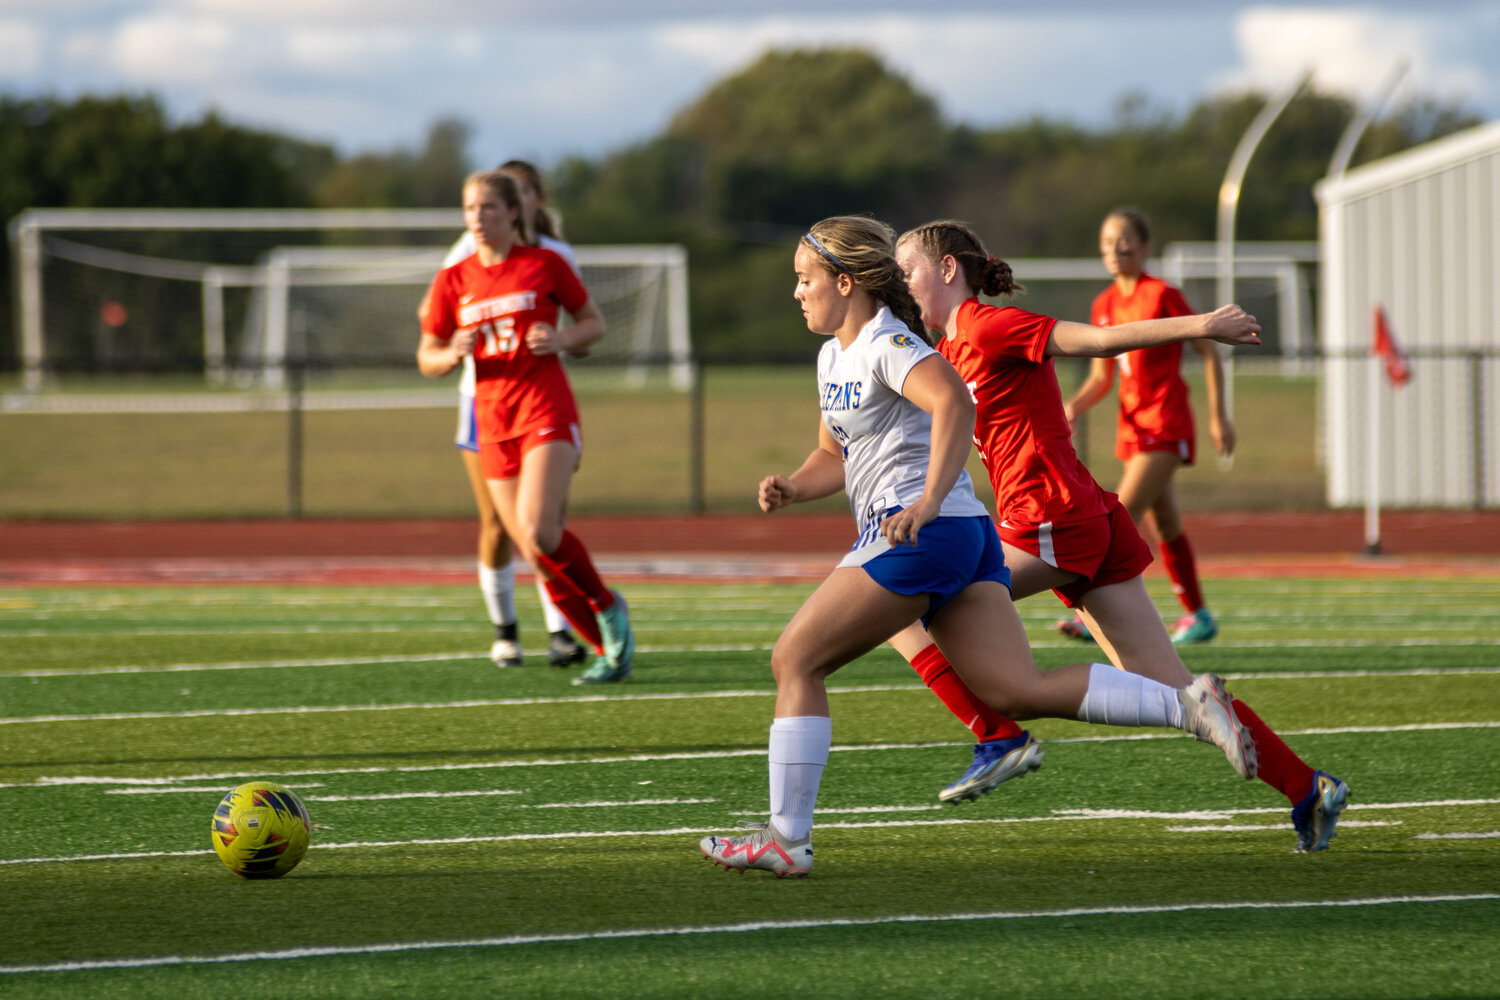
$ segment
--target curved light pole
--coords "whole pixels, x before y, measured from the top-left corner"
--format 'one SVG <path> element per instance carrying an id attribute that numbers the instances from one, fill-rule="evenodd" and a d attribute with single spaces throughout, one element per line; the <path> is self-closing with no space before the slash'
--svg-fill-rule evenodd
<path id="1" fill-rule="evenodd" d="M 1217 228 L 1218 270 L 1216 293 L 1217 305 L 1232 303 L 1234 299 L 1234 256 L 1235 220 L 1243 179 L 1254 151 L 1276 118 L 1311 79 L 1312 70 L 1305 70 L 1295 83 L 1266 104 L 1257 115 L 1235 149 L 1219 191 Z M 1224 358 L 1224 387 L 1226 412 L 1233 416 L 1233 353 L 1231 349 Z M 1232 463 L 1233 452 L 1220 459 L 1227 468 Z"/>

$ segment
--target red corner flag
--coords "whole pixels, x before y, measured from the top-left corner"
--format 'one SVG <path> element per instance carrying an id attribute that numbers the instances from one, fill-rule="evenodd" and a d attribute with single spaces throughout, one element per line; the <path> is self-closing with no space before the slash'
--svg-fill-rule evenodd
<path id="1" fill-rule="evenodd" d="M 1390 330 L 1382 307 L 1377 304 L 1374 308 L 1372 353 L 1383 360 L 1387 376 L 1395 387 L 1402 387 L 1410 378 L 1410 367 L 1407 359 L 1398 346 Z"/>

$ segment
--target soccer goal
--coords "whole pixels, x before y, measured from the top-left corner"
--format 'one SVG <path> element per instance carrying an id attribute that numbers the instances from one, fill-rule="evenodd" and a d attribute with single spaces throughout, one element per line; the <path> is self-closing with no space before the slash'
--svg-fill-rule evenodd
<path id="1" fill-rule="evenodd" d="M 40 393 L 54 374 L 74 372 L 198 373 L 209 386 L 280 390 L 289 372 L 410 371 L 417 334 L 416 308 L 450 244 L 462 230 L 461 214 L 451 210 L 78 210 L 28 210 L 11 225 L 18 266 L 21 357 L 26 391 Z M 692 360 L 688 313 L 686 251 L 677 245 L 576 247 L 582 275 L 610 330 L 582 365 L 605 378 L 615 372 L 625 385 L 640 386 L 661 375 L 677 390 L 690 386 Z"/>

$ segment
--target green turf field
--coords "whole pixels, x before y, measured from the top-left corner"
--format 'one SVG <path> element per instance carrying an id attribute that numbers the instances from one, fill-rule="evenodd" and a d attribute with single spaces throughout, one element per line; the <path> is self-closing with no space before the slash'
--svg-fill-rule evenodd
<path id="1" fill-rule="evenodd" d="M 1178 734 L 1037 721 L 1046 766 L 975 803 L 939 808 L 935 796 L 967 763 L 967 734 L 889 650 L 872 654 L 835 677 L 834 749 L 819 798 L 816 871 L 803 882 L 725 873 L 699 857 L 698 837 L 766 816 L 765 738 L 772 702 L 767 650 L 807 589 L 804 585 L 629 584 L 640 644 L 635 679 L 615 689 L 579 689 L 535 656 L 519 671 L 490 667 L 479 598 L 471 587 L 0 589 L 0 996 L 659 997 L 1479 997 L 1500 993 L 1500 578 L 1213 580 L 1221 638 L 1184 654 L 1191 669 L 1217 671 L 1312 764 L 1346 778 L 1354 794 L 1331 851 L 1295 856 L 1286 802 L 1262 783 L 1237 781 L 1219 753 Z M 209 848 L 210 817 L 224 791 L 254 776 L 280 781 L 302 794 L 317 828 L 306 860 L 281 881 L 244 882 L 225 870 Z M 1020 605 L 1043 667 L 1088 657 L 1050 632 L 1058 605 L 1038 597 Z M 532 590 L 520 587 L 524 640 L 541 634 Z"/>

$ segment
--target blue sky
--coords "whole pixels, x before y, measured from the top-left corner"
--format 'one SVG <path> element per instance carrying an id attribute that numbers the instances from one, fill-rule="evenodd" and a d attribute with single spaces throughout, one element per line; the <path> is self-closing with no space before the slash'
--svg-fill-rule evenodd
<path id="1" fill-rule="evenodd" d="M 155 93 L 176 119 L 192 119 L 213 108 L 230 121 L 332 143 L 345 153 L 421 146 L 428 125 L 438 117 L 461 117 L 475 129 L 470 148 L 478 166 L 519 155 L 548 165 L 569 154 L 595 156 L 659 133 L 677 110 L 772 46 L 863 44 L 937 100 L 948 119 L 984 128 L 1043 114 L 1089 126 L 1107 123 L 1123 94 L 1143 93 L 1154 107 L 1180 112 L 1207 95 L 1247 88 L 1281 88 L 1310 68 L 1319 87 L 1358 98 L 1373 94 L 1402 59 L 1411 67 L 1395 101 L 1419 93 L 1459 102 L 1488 120 L 1500 115 L 1500 4 L 1492 0 L 1298 4 L 1176 0 L 1124 3 L 1081 0 L 1043 2 L 791 0 L 643 0 L 633 3 L 604 0 L 328 0 L 0 0 L 0 89 L 12 96 Z"/>

